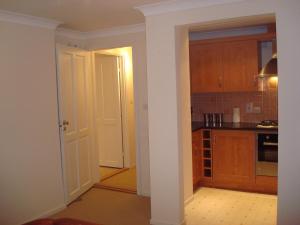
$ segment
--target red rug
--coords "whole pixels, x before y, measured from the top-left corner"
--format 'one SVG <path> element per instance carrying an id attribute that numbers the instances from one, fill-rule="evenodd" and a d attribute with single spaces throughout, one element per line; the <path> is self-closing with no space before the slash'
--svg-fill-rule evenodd
<path id="1" fill-rule="evenodd" d="M 65 218 L 61 218 L 63 219 L 41 219 L 35 220 L 31 222 L 22 225 L 99 225 L 101 224 L 97 224 L 88 222 L 75 219 Z"/>

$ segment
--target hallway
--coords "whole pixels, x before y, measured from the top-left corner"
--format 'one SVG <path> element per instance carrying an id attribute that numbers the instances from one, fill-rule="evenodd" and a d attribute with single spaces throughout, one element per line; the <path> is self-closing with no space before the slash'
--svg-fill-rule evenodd
<path id="1" fill-rule="evenodd" d="M 94 185 L 94 187 L 101 188 L 129 193 L 136 194 L 137 191 L 136 186 L 137 186 L 136 179 L 136 169 L 135 167 L 129 168 L 121 168 L 123 169 L 104 167 L 100 167 L 100 174 L 102 178 L 101 178 L 100 182 Z"/>

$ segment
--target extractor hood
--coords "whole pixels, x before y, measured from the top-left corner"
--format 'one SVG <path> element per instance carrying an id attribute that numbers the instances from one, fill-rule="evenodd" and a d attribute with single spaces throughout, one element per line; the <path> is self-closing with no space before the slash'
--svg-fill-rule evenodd
<path id="1" fill-rule="evenodd" d="M 278 76 L 277 67 L 277 54 L 274 54 L 272 57 L 272 59 L 268 61 L 268 62 L 262 69 L 259 74 L 260 79 L 261 78 L 270 77 Z"/>

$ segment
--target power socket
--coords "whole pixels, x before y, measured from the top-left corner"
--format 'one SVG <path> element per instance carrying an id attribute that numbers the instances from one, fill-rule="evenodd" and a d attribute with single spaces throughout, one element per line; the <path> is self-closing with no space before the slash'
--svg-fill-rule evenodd
<path id="1" fill-rule="evenodd" d="M 246 113 L 252 113 L 253 111 L 253 102 L 249 102 L 251 103 L 246 103 Z"/>

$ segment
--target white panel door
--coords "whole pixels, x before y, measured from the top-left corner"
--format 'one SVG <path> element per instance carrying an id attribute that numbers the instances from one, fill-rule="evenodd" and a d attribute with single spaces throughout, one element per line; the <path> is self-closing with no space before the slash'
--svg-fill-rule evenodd
<path id="1" fill-rule="evenodd" d="M 91 155 L 92 151 L 91 144 L 92 139 L 91 128 L 91 117 L 90 113 L 91 111 L 90 104 L 91 100 L 90 89 L 90 60 L 89 53 L 83 51 L 66 49 L 60 49 L 58 53 L 58 71 L 59 77 L 60 121 L 61 130 L 64 176 L 66 188 L 66 201 L 68 203 L 75 199 L 84 192 L 88 190 L 93 185 L 92 176 L 92 164 Z"/>
<path id="2" fill-rule="evenodd" d="M 97 139 L 99 154 L 99 165 L 104 166 L 123 168 L 123 152 L 122 129 L 121 106 L 120 88 L 119 65 L 119 60 L 118 56 L 108 55 L 104 55 L 95 53 L 95 72 L 96 100 L 95 98 L 96 106 Z"/>

